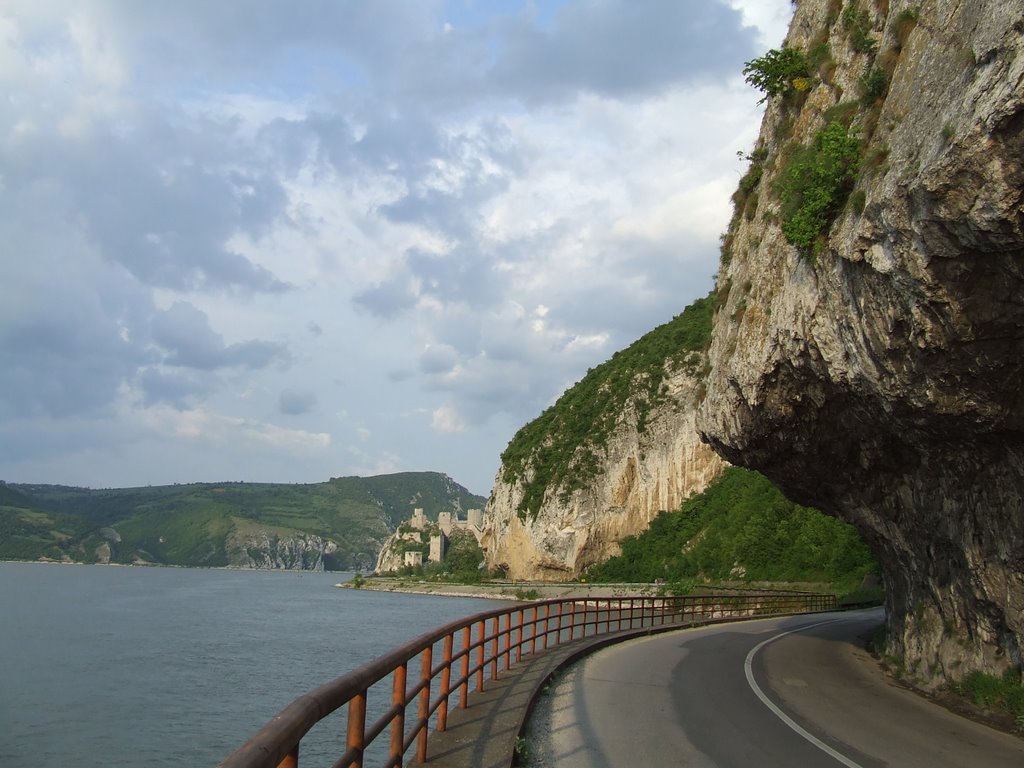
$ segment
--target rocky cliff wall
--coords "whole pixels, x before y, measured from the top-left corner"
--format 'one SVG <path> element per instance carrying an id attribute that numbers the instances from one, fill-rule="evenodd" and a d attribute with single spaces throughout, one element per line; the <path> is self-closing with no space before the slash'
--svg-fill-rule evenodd
<path id="1" fill-rule="evenodd" d="M 296 533 L 281 535 L 268 530 L 258 530 L 234 535 L 227 542 L 228 557 L 232 566 L 242 568 L 325 571 L 325 559 L 338 551 L 337 543 L 317 535 Z"/>
<path id="2" fill-rule="evenodd" d="M 714 366 L 697 424 L 707 439 L 727 460 L 762 471 L 794 499 L 856 523 L 880 559 L 886 582 L 890 648 L 923 683 L 1021 664 L 1024 641 L 1024 66 L 1024 4 L 1021 0 L 861 3 L 859 21 L 825 0 L 803 0 L 798 5 L 786 44 L 808 51 L 826 41 L 832 50 L 803 93 L 769 99 L 757 153 L 763 169 L 756 196 L 736 219 L 727 239 L 730 255 L 718 278 L 728 297 L 717 317 L 711 353 Z M 793 145 L 808 145 L 826 122 L 829 108 L 853 100 L 857 114 L 850 128 L 861 138 L 859 180 L 818 246 L 802 255 L 781 231 L 780 179 Z M 864 87 L 876 69 L 885 73 L 887 88 L 872 101 Z"/>
<path id="3" fill-rule="evenodd" d="M 503 568 L 511 579 L 558 580 L 574 578 L 588 566 L 603 561 L 619 552 L 618 541 L 645 530 L 658 512 L 677 508 L 687 496 L 702 491 L 721 471 L 725 463 L 700 439 L 695 426 L 695 403 L 703 386 L 700 376 L 681 369 L 664 381 L 664 400 L 650 411 L 639 430 L 635 401 L 630 402 L 621 413 L 601 455 L 594 480 L 565 496 L 558 487 L 547 487 L 540 509 L 534 514 L 521 509 L 527 482 L 532 479 L 533 468 L 515 482 L 507 482 L 500 471 L 484 515 L 484 533 L 481 541 L 489 568 Z"/>

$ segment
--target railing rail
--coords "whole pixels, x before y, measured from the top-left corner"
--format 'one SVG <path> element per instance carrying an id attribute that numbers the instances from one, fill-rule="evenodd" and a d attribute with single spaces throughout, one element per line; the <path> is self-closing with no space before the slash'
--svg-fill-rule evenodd
<path id="1" fill-rule="evenodd" d="M 836 608 L 836 597 L 829 594 L 769 591 L 727 594 L 644 597 L 593 597 L 546 600 L 485 611 L 432 630 L 369 663 L 298 697 L 220 764 L 220 768 L 299 768 L 299 744 L 312 727 L 329 715 L 347 706 L 345 749 L 332 768 L 362 768 L 366 748 L 387 731 L 389 740 L 387 767 L 401 767 L 408 752 L 415 746 L 415 760 L 425 762 L 432 717 L 437 731 L 446 730 L 450 698 L 457 697 L 458 707 L 467 708 L 470 690 L 483 691 L 487 683 L 527 657 L 542 653 L 549 647 L 597 635 L 668 624 L 681 625 L 701 620 L 769 614 L 809 612 Z M 375 721 L 367 725 L 367 703 L 371 688 L 391 676 L 391 706 Z M 418 660 L 413 686 L 409 687 L 409 663 Z M 434 663 L 434 650 L 439 644 L 441 659 Z"/>

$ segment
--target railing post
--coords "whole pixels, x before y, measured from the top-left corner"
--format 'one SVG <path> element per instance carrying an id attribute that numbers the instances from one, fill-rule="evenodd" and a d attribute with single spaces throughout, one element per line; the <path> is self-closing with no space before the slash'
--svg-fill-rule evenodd
<path id="1" fill-rule="evenodd" d="M 422 687 L 419 694 L 417 727 L 420 729 L 417 738 L 416 761 L 421 764 L 426 761 L 429 731 L 430 695 L 432 675 L 432 645 L 427 645 L 421 654 L 420 667 L 420 679 Z"/>
<path id="2" fill-rule="evenodd" d="M 531 656 L 536 654 L 537 635 L 538 629 L 538 606 L 534 605 L 532 609 L 531 638 Z"/>
<path id="3" fill-rule="evenodd" d="M 560 645 L 562 641 L 563 614 L 562 613 L 563 603 L 559 602 L 557 605 L 557 617 L 556 624 L 555 645 Z"/>
<path id="4" fill-rule="evenodd" d="M 465 709 L 468 704 L 469 671 L 472 625 L 470 624 L 463 628 L 463 654 L 461 658 L 461 676 L 462 682 L 460 686 L 460 708 Z"/>
<path id="5" fill-rule="evenodd" d="M 570 603 L 570 641 L 573 641 L 574 639 L 576 624 L 576 602 L 574 601 Z"/>
<path id="6" fill-rule="evenodd" d="M 393 676 L 392 706 L 399 708 L 391 724 L 390 748 L 389 757 L 393 761 L 397 758 L 399 768 L 401 768 L 404 745 L 405 719 L 406 691 L 407 664 L 403 663 L 394 669 Z"/>
<path id="7" fill-rule="evenodd" d="M 492 629 L 491 666 L 491 679 L 496 680 L 498 676 L 498 661 L 500 654 L 499 642 L 500 634 L 500 620 L 498 616 L 492 618 Z"/>
<path id="8" fill-rule="evenodd" d="M 485 661 L 485 647 L 486 627 L 485 620 L 480 620 L 477 624 L 478 629 L 477 648 L 476 691 L 482 691 L 484 687 Z"/>
<path id="9" fill-rule="evenodd" d="M 454 637 L 451 632 L 444 637 L 443 654 L 443 659 L 444 667 L 442 671 L 440 687 L 440 694 L 441 700 L 438 711 L 437 730 L 441 732 L 446 731 L 446 724 L 448 708 L 448 699 L 450 692 L 451 668 L 453 652 Z"/>
<path id="10" fill-rule="evenodd" d="M 512 628 L 512 613 L 505 614 L 505 629 L 503 633 L 504 645 L 504 657 L 503 670 L 508 671 L 511 664 Z"/>
<path id="11" fill-rule="evenodd" d="M 364 689 L 350 701 L 348 707 L 347 750 L 354 750 L 353 768 L 363 768 L 363 751 L 365 747 L 365 725 L 367 693 Z"/>
<path id="12" fill-rule="evenodd" d="M 517 664 L 521 662 L 522 656 L 523 634 L 523 627 L 524 611 L 520 609 L 516 612 L 517 620 L 516 618 L 517 635 L 515 661 Z"/>
<path id="13" fill-rule="evenodd" d="M 550 617 L 550 604 L 546 604 L 544 607 L 544 632 L 542 638 L 542 650 L 546 650 L 548 645 L 549 615 Z"/>

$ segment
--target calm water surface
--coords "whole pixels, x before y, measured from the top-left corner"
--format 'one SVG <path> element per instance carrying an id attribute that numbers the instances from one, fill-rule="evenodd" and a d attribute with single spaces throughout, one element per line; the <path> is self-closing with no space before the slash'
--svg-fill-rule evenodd
<path id="1" fill-rule="evenodd" d="M 498 605 L 493 601 L 365 592 L 333 588 L 348 575 L 305 573 L 0 563 L 0 765 L 6 768 L 75 766 L 213 766 L 297 696 L 438 625 Z M 319 726 L 303 744 L 303 765 L 331 765 L 330 744 L 342 738 L 345 723 L 338 718 Z"/>

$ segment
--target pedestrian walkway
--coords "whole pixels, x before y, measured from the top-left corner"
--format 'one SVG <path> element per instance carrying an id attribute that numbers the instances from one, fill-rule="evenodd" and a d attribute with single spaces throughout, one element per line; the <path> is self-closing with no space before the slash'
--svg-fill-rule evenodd
<path id="1" fill-rule="evenodd" d="M 509 768 L 513 763 L 517 738 L 528 721 L 534 700 L 552 675 L 582 657 L 603 647 L 629 639 L 683 628 L 688 625 L 679 624 L 620 631 L 568 642 L 530 657 L 501 674 L 497 680 L 488 681 L 483 691 L 470 694 L 467 708 L 449 710 L 446 732 L 432 732 L 429 742 L 426 765 L 430 768 Z"/>

